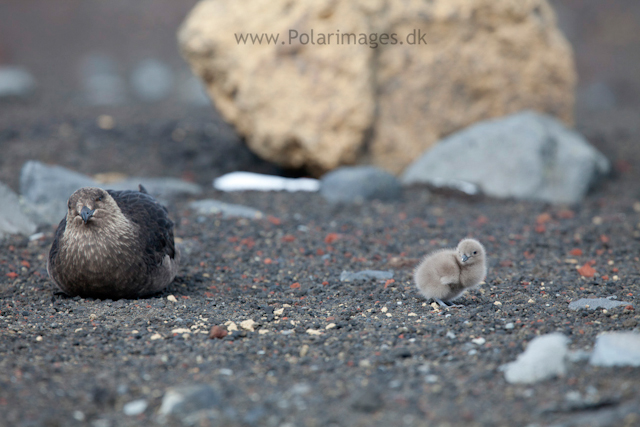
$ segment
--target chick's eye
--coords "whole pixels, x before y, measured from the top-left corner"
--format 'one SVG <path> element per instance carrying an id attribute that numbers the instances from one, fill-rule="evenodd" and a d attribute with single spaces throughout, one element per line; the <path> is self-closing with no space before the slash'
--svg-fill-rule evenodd
<path id="1" fill-rule="evenodd" d="M 473 255 L 477 255 L 477 251 L 473 251 Z"/>
<path id="2" fill-rule="evenodd" d="M 95 201 L 98 202 L 102 201 L 103 197 L 102 199 L 102 196 L 100 196 L 96 198 Z"/>

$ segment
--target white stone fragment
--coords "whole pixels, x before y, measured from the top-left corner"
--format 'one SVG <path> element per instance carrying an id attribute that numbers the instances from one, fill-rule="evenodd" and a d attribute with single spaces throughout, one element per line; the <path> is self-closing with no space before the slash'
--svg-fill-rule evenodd
<path id="1" fill-rule="evenodd" d="M 500 368 L 504 371 L 506 382 L 513 383 L 525 383 L 530 384 L 557 376 L 563 376 L 566 372 L 566 364 L 568 338 L 560 333 L 552 333 L 537 337 L 530 342 L 525 352 L 519 355 L 516 361 L 505 364 Z"/>
<path id="2" fill-rule="evenodd" d="M 627 366 L 640 367 L 640 333 L 630 332 L 606 332 L 598 335 L 589 363 L 592 365 L 609 367 L 616 366 Z"/>

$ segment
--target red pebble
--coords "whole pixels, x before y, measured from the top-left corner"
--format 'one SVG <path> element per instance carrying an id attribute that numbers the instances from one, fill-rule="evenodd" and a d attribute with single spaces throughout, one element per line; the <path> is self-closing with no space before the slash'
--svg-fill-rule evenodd
<path id="1" fill-rule="evenodd" d="M 222 327 L 216 325 L 211 328 L 209 335 L 209 339 L 221 339 L 227 336 L 228 332 Z"/>

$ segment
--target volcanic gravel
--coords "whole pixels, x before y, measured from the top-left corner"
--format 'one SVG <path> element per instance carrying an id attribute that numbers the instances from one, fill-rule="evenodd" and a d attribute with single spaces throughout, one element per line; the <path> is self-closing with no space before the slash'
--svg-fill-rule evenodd
<path id="1" fill-rule="evenodd" d="M 256 220 L 200 216 L 186 209 L 188 200 L 177 200 L 169 206 L 184 261 L 177 278 L 162 294 L 146 299 L 116 301 L 70 298 L 58 292 L 46 275 L 46 259 L 55 229 L 45 229 L 43 237 L 33 240 L 15 236 L 0 243 L 0 426 L 126 426 L 130 425 L 297 426 L 543 425 L 589 425 L 600 417 L 609 425 L 638 425 L 640 421 L 640 368 L 593 368 L 584 359 L 570 364 L 567 376 L 529 385 L 509 385 L 498 367 L 515 359 L 535 336 L 558 331 L 569 337 L 571 351 L 592 350 L 598 332 L 638 329 L 640 284 L 640 222 L 637 114 L 620 124 L 584 120 L 581 130 L 614 161 L 616 174 L 577 206 L 561 206 L 434 193 L 423 187 L 407 188 L 399 202 L 331 205 L 316 193 L 219 193 L 210 188 L 205 196 L 258 209 L 267 217 Z M 412 268 L 428 251 L 453 246 L 466 235 L 479 239 L 487 248 L 489 273 L 485 284 L 456 301 L 464 307 L 444 310 L 422 299 L 412 283 Z M 158 413 L 167 389 L 191 385 L 210 385 L 212 410 L 189 417 L 177 413 L 163 418 Z M 568 310 L 569 302 L 580 298 L 614 296 L 634 304 L 607 310 Z M 341 282 L 342 271 L 394 270 L 394 279 Z M 120 139 L 152 141 L 152 132 L 117 120 Z M 78 132 L 106 134 L 87 121 L 69 125 Z M 136 406 L 124 406 L 143 398 L 149 405 L 140 415 L 126 415 Z M 125 163 L 128 155 L 115 153 L 102 168 Z M 59 133 L 59 127 L 47 122 L 39 128 L 46 140 L 48 130 Z M 185 167 L 184 153 L 165 160 Z M 204 120 L 187 131 L 186 139 L 206 126 Z M 189 397 L 195 406 L 207 393 Z M 224 146 L 225 157 L 234 155 L 229 145 Z M 15 124 L 17 135 L 28 131 Z M 50 140 L 66 143 L 54 133 Z M 182 173 L 167 166 L 173 176 Z M 89 151 L 89 164 L 96 161 Z"/>

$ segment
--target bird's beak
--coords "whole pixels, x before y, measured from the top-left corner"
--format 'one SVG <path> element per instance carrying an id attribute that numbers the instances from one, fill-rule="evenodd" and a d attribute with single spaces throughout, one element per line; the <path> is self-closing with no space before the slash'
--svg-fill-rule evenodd
<path id="1" fill-rule="evenodd" d="M 80 215 L 85 224 L 86 224 L 93 215 L 95 211 L 96 210 L 92 210 L 85 206 L 83 206 L 81 210 Z"/>
<path id="2" fill-rule="evenodd" d="M 462 254 L 462 255 L 461 259 L 463 263 L 467 261 L 469 258 L 470 257 L 465 254 Z"/>

